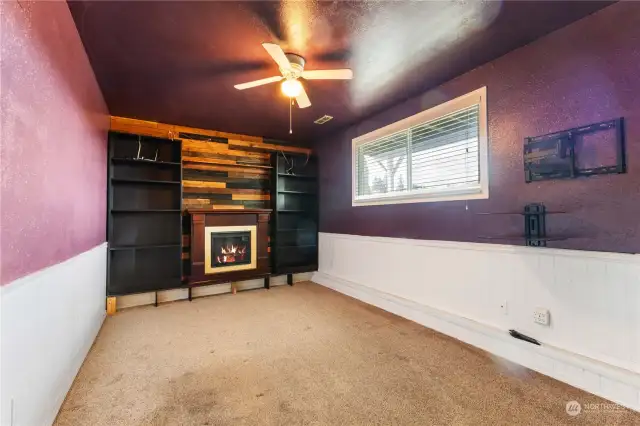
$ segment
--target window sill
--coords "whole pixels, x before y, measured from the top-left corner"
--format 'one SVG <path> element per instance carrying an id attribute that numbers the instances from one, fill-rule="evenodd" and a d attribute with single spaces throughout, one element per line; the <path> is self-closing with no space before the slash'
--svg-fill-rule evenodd
<path id="1" fill-rule="evenodd" d="M 439 202 L 484 199 L 489 198 L 488 189 L 479 187 L 423 193 L 417 193 L 397 195 L 393 195 L 373 198 L 352 199 L 352 206 L 355 207 L 361 206 L 380 205 L 416 203 Z"/>

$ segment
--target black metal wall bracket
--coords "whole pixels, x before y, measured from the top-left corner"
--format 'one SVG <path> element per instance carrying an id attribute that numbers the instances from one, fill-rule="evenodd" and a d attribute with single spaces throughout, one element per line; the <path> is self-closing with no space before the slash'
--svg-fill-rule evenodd
<path id="1" fill-rule="evenodd" d="M 524 163 L 525 181 L 528 183 L 541 180 L 575 178 L 582 176 L 588 176 L 600 174 L 621 173 L 626 173 L 626 166 L 624 142 L 623 118 L 616 119 L 540 136 L 524 138 Z M 597 166 L 589 166 L 581 165 L 581 157 L 587 154 L 580 145 L 580 141 L 584 136 L 605 131 L 613 131 L 615 137 L 611 138 L 616 154 L 615 164 L 601 164 Z M 597 151 L 589 153 L 597 156 Z"/>
<path id="2" fill-rule="evenodd" d="M 546 234 L 546 209 L 544 205 L 533 203 L 534 204 L 529 204 L 524 207 L 525 231 L 525 246 L 545 247 L 547 245 Z"/>
<path id="3" fill-rule="evenodd" d="M 495 240 L 517 240 L 521 241 L 524 239 L 526 246 L 539 247 L 546 247 L 548 241 L 559 241 L 571 238 L 565 236 L 547 237 L 546 228 L 546 216 L 549 214 L 561 214 L 566 212 L 558 211 L 549 212 L 543 204 L 539 203 L 532 203 L 525 206 L 522 212 L 497 212 L 475 213 L 479 215 L 520 215 L 524 216 L 524 235 L 508 236 L 479 236 L 480 239 Z"/>

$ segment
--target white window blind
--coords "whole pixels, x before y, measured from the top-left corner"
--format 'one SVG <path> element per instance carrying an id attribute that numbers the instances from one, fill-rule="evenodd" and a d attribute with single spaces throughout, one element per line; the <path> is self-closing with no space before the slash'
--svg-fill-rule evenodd
<path id="1" fill-rule="evenodd" d="M 478 104 L 463 110 L 453 113 L 431 122 L 416 126 L 410 129 L 411 164 L 412 190 L 436 190 L 475 186 L 479 184 L 478 140 Z"/>
<path id="2" fill-rule="evenodd" d="M 401 198 L 450 191 L 471 191 L 480 189 L 480 162 L 479 151 L 480 127 L 480 105 L 474 104 L 428 121 L 414 125 L 390 135 L 357 145 L 354 149 L 355 182 L 354 187 L 355 201 L 383 198 Z"/>
<path id="3" fill-rule="evenodd" d="M 405 131 L 385 137 L 368 144 L 358 147 L 358 159 L 356 165 L 356 174 L 358 178 L 358 196 L 365 196 L 406 192 L 408 188 L 407 184 L 408 166 L 407 160 L 408 148 L 408 132 Z"/>

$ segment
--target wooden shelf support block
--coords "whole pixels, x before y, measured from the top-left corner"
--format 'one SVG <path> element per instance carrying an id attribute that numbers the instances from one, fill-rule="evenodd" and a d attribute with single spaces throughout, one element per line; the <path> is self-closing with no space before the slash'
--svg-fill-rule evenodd
<path id="1" fill-rule="evenodd" d="M 116 305 L 116 297 L 107 297 L 106 303 L 106 307 L 107 315 L 113 315 L 115 314 L 117 310 Z"/>

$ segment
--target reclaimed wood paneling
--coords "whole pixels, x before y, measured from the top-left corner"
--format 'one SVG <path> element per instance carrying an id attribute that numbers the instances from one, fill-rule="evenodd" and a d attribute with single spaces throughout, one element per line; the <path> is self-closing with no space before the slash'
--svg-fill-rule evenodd
<path id="1" fill-rule="evenodd" d="M 239 140 L 229 139 L 228 142 L 229 146 L 235 149 L 242 149 L 247 151 L 264 152 L 284 151 L 285 152 L 300 154 L 310 154 L 310 149 L 306 148 L 289 146 L 283 150 L 281 145 L 271 143 L 257 142 L 253 141 Z"/>
<path id="2" fill-rule="evenodd" d="M 226 188 L 226 183 L 224 182 L 208 181 L 190 180 L 184 182 L 183 185 L 184 188 L 188 187 L 203 188 Z"/>
<path id="3" fill-rule="evenodd" d="M 289 145 L 285 142 L 277 141 L 260 137 L 229 133 L 203 129 L 168 124 L 115 116 L 111 116 L 111 130 L 141 135 L 154 136 L 173 139 L 181 138 L 196 141 L 213 141 L 228 144 L 230 148 L 245 151 L 251 151 L 262 150 L 262 152 L 278 151 L 309 154 L 312 152 L 309 148 L 302 148 Z"/>
<path id="4" fill-rule="evenodd" d="M 215 208 L 222 205 L 235 208 L 247 206 L 253 208 L 270 208 L 269 191 L 270 153 L 279 151 L 299 154 L 303 153 L 310 154 L 310 149 L 301 147 L 292 146 L 287 143 L 264 138 L 168 124 L 122 117 L 111 116 L 111 130 L 141 135 L 161 137 L 181 140 L 183 149 L 183 207 L 204 206 Z"/>
<path id="5" fill-rule="evenodd" d="M 183 170 L 187 169 L 194 170 L 222 171 L 234 173 L 255 174 L 269 176 L 269 169 L 256 168 L 244 167 L 236 167 L 220 165 L 192 163 L 186 164 L 183 163 Z"/>
<path id="6" fill-rule="evenodd" d="M 234 194 L 236 193 L 232 194 L 232 200 L 270 200 L 270 194 Z"/>

